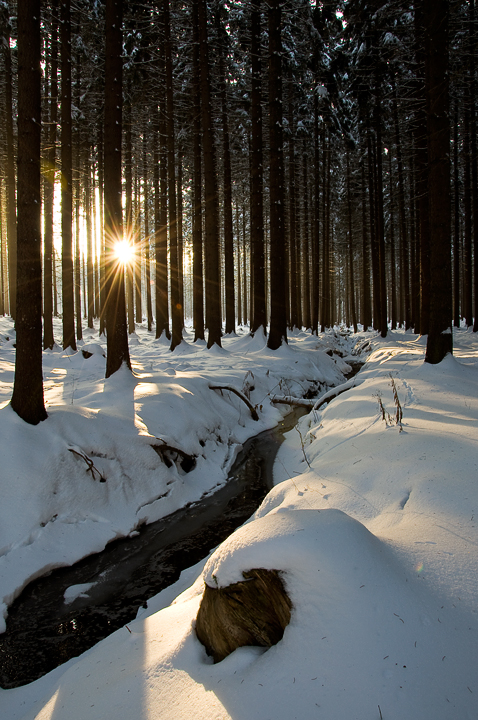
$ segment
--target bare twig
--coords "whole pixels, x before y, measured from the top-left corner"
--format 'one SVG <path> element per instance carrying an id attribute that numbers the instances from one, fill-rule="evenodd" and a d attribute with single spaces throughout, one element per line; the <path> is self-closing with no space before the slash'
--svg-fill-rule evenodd
<path id="1" fill-rule="evenodd" d="M 106 479 L 101 473 L 94 465 L 93 461 L 87 455 L 72 448 L 69 448 L 69 451 L 75 455 L 82 458 L 88 466 L 86 472 L 91 472 L 93 480 L 96 480 L 95 473 L 97 473 L 100 482 L 105 482 Z"/>
<path id="2" fill-rule="evenodd" d="M 231 392 L 238 396 L 247 406 L 249 409 L 253 420 L 258 421 L 259 417 L 257 411 L 245 395 L 234 387 L 230 385 L 225 385 L 221 386 L 217 385 L 209 385 L 209 389 L 216 390 L 224 391 L 226 390 Z"/>

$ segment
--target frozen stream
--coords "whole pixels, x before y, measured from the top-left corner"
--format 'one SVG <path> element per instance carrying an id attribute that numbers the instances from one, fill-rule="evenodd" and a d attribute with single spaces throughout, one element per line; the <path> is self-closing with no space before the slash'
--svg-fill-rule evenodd
<path id="1" fill-rule="evenodd" d="M 33 681 L 69 659 L 80 654 L 116 630 L 135 618 L 139 607 L 147 605 L 147 600 L 177 580 L 182 570 L 197 563 L 251 516 L 273 485 L 272 469 L 276 453 L 285 433 L 293 427 L 306 410 L 301 407 L 289 414 L 278 427 L 262 433 L 246 442 L 229 474 L 228 482 L 215 493 L 163 519 L 143 527 L 136 535 L 111 542 L 102 552 L 88 557 L 71 567 L 58 569 L 30 583 L 9 609 L 6 632 L 0 636 L 0 687 L 13 688 Z"/>

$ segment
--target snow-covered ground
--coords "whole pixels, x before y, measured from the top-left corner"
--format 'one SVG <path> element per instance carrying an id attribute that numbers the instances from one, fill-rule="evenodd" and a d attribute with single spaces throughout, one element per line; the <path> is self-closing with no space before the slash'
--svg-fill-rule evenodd
<path id="1" fill-rule="evenodd" d="M 269 719 L 436 720 L 478 718 L 478 535 L 475 518 L 478 513 L 478 337 L 464 330 L 455 332 L 455 354 L 436 366 L 424 364 L 424 339 L 411 334 L 390 333 L 386 341 L 367 333 L 348 339 L 329 333 L 318 338 L 298 332 L 280 352 L 268 352 L 261 338 L 226 338 L 223 351 L 185 343 L 173 354 L 141 328 L 131 342 L 134 376 L 122 371 L 105 382 L 102 353 L 66 355 L 59 351 L 44 354 L 47 421 L 33 429 L 19 421 L 9 406 L 14 358 L 11 323 L 2 318 L 0 332 L 0 434 L 2 446 L 0 525 L 0 588 L 5 608 L 30 578 L 101 548 L 109 539 L 132 532 L 139 522 L 167 514 L 220 484 L 243 439 L 279 421 L 280 409 L 269 402 L 270 394 L 303 395 L 308 389 L 343 383 L 344 360 L 326 355 L 326 348 L 339 347 L 345 355 L 355 342 L 370 343 L 368 362 L 355 379 L 355 386 L 303 419 L 280 449 L 275 468 L 275 486 L 253 518 L 218 548 L 206 562 L 184 572 L 178 582 L 149 602 L 141 617 L 84 654 L 26 687 L 0 691 L 0 716 L 10 720 L 25 718 L 44 720 Z M 259 567 L 280 570 L 293 604 L 292 618 L 282 640 L 268 651 L 243 647 L 214 666 L 193 632 L 205 579 L 223 586 L 242 579 L 242 571 Z M 158 439 L 197 457 L 196 469 L 186 474 L 175 466 L 167 469 L 151 447 Z M 248 393 L 261 418 L 255 423 L 246 405 L 231 392 L 210 390 L 210 383 L 232 385 Z M 98 340 L 93 334 L 86 341 L 91 353 Z M 96 473 L 79 454 L 93 461 Z"/>

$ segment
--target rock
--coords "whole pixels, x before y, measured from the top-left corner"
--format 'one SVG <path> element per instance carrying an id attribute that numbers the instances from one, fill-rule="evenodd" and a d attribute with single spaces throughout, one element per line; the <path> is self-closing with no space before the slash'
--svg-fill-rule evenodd
<path id="1" fill-rule="evenodd" d="M 277 570 L 253 569 L 243 573 L 244 581 L 235 583 L 223 588 L 213 588 L 206 584 L 196 621 L 196 630 L 197 636 L 215 662 L 219 662 L 240 646 L 256 646 L 269 647 L 278 643 L 290 621 L 292 605 Z"/>

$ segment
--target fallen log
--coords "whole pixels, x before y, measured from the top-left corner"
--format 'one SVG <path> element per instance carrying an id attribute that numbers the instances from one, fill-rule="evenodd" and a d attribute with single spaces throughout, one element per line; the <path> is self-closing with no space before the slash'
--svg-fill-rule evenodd
<path id="1" fill-rule="evenodd" d="M 313 406 L 312 410 L 317 410 L 323 405 L 341 394 L 354 387 L 362 382 L 362 380 L 358 381 L 356 377 L 354 377 L 342 384 L 333 388 L 327 392 L 317 400 Z"/>
<path id="2" fill-rule="evenodd" d="M 304 407 L 310 410 L 314 407 L 316 401 L 302 398 L 298 398 L 293 396 L 279 396 L 275 395 L 271 397 L 271 402 L 278 404 L 285 404 L 293 406 Z"/>
<path id="3" fill-rule="evenodd" d="M 247 406 L 250 411 L 253 420 L 258 421 L 259 419 L 258 413 L 247 397 L 240 391 L 234 387 L 230 385 L 211 385 L 210 383 L 209 388 L 213 390 L 228 391 L 233 393 L 241 399 Z"/>
<path id="4" fill-rule="evenodd" d="M 196 635 L 215 662 L 219 662 L 239 647 L 246 646 L 269 647 L 278 643 L 290 621 L 292 605 L 277 570 L 254 569 L 243 573 L 244 580 L 225 587 L 213 588 L 206 584 L 196 621 Z"/>

